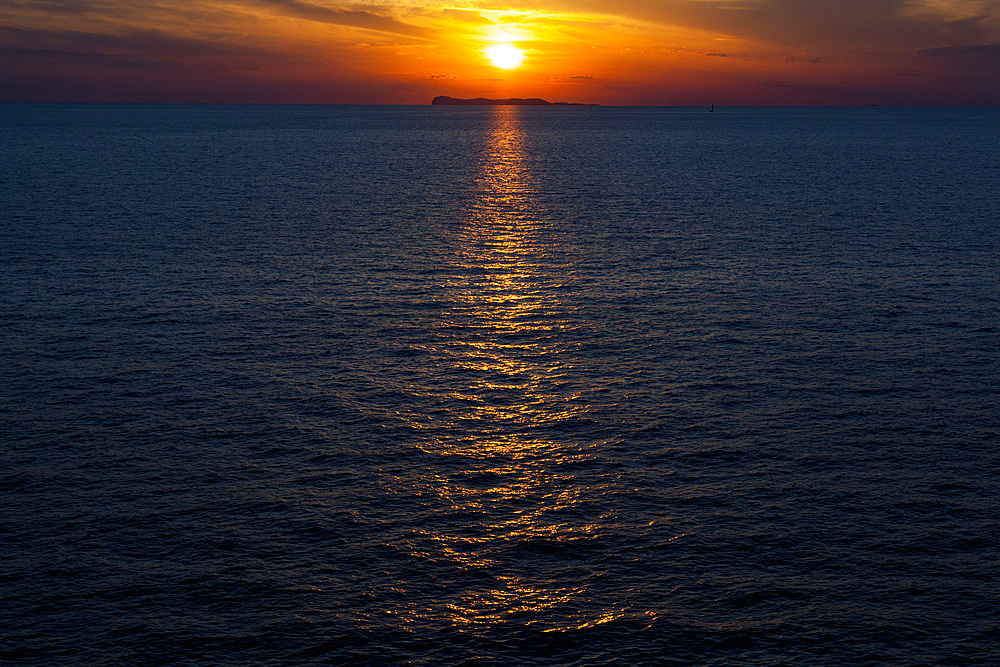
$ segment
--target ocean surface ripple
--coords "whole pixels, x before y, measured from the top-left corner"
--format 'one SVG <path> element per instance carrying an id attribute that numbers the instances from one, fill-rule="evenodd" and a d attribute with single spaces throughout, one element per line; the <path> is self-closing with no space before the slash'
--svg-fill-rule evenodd
<path id="1" fill-rule="evenodd" d="M 558 108 L 2 105 L 0 109 L 0 544 L 0 661 L 21 664 L 148 664 L 997 664 L 1000 589 L 1000 197 L 1000 111 L 984 110 Z"/>

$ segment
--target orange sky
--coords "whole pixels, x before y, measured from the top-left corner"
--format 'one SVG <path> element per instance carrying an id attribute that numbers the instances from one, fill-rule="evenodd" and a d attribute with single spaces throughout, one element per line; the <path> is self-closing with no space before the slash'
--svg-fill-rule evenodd
<path id="1" fill-rule="evenodd" d="M 1000 104 L 1000 0 L 509 0 L 510 4 L 478 0 L 463 1 L 403 0 L 382 3 L 323 0 L 5 0 L 0 6 L 0 100 L 346 103 L 427 104 L 434 95 L 505 97 L 514 96 L 608 104 L 943 105 Z M 525 53 L 521 67 L 502 70 L 491 63 L 485 51 L 495 44 L 509 44 Z"/>

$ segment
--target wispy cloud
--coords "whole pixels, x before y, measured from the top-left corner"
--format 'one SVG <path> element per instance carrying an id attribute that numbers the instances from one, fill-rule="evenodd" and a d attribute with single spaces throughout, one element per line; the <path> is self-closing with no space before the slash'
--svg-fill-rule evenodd
<path id="1" fill-rule="evenodd" d="M 979 57 L 1000 58 L 1000 43 L 994 43 L 990 44 L 986 44 L 962 46 L 948 46 L 917 50 L 917 55 L 932 58 L 948 58 L 974 56 Z"/>
<path id="2" fill-rule="evenodd" d="M 3 53 L 28 55 L 35 54 L 54 55 L 58 54 L 83 56 L 110 55 L 132 56 L 139 55 L 154 55 L 160 58 L 169 58 L 179 56 L 252 56 L 261 55 L 260 49 L 247 45 L 215 39 L 203 39 L 171 35 L 155 29 L 139 29 L 125 30 L 119 33 L 103 33 L 67 30 L 28 29 L 10 26 L 0 26 L 0 49 Z"/>
<path id="3" fill-rule="evenodd" d="M 366 29 L 424 38 L 428 37 L 428 29 L 402 22 L 392 17 L 364 10 L 326 6 L 298 0 L 261 0 L 261 4 L 275 9 L 284 14 L 324 23 L 357 27 Z"/>

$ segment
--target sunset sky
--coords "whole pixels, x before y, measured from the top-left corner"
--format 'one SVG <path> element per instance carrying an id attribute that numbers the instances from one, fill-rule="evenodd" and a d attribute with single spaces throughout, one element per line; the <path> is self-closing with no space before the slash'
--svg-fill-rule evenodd
<path id="1" fill-rule="evenodd" d="M 360 2 L 335 0 L 5 0 L 0 5 L 0 101 L 384 103 L 425 105 L 435 95 L 504 97 L 515 96 L 608 104 L 715 105 L 1000 105 L 1000 0 L 506 0 L 407 0 Z M 496 53 L 506 53 L 514 59 L 497 66 Z"/>

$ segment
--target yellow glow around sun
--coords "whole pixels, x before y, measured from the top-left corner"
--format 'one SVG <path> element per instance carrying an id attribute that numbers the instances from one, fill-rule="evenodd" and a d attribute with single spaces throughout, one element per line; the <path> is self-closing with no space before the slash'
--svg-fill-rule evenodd
<path id="1" fill-rule="evenodd" d="M 509 44 L 496 44 L 486 49 L 486 54 L 492 64 L 498 68 L 507 69 L 512 69 L 520 66 L 525 56 L 524 51 L 516 47 Z"/>

